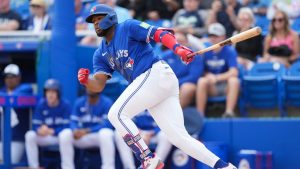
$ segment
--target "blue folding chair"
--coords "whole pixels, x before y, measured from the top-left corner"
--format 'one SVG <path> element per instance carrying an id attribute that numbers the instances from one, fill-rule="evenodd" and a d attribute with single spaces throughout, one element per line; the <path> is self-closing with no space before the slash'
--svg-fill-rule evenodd
<path id="1" fill-rule="evenodd" d="M 254 65 L 252 69 L 248 73 L 248 75 L 243 76 L 241 98 L 239 102 L 239 106 L 240 110 L 242 116 L 248 116 L 247 109 L 251 107 L 256 108 L 271 108 L 278 107 L 280 111 L 281 116 L 287 116 L 283 108 L 282 99 L 282 94 L 281 76 L 285 74 L 286 70 L 284 66 L 278 63 L 259 63 Z"/>
<path id="2" fill-rule="evenodd" d="M 283 98 L 285 104 L 284 109 L 286 112 L 287 110 L 287 106 L 291 106 L 300 107 L 300 62 L 297 62 L 291 66 L 287 73 L 287 75 L 284 75 L 282 78 L 284 89 L 285 92 Z"/>

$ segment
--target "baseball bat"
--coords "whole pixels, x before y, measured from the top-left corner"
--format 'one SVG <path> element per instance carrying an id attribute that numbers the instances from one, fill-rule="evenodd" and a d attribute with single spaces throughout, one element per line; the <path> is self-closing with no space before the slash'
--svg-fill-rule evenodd
<path id="1" fill-rule="evenodd" d="M 236 43 L 253 37 L 258 35 L 261 34 L 261 28 L 259 27 L 255 27 L 253 28 L 248 30 L 235 35 L 225 40 L 215 44 L 211 46 L 200 50 L 195 52 L 188 56 L 190 57 L 194 56 L 198 54 L 202 54 L 209 51 L 214 50 L 220 47 L 227 45 Z"/>

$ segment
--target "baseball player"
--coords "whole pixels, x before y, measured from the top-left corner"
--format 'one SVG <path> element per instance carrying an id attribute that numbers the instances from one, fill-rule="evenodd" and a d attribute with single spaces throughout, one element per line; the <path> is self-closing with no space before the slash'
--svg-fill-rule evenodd
<path id="1" fill-rule="evenodd" d="M 91 9 L 90 14 L 86 19 L 86 21 L 93 24 L 96 32 L 99 37 L 103 37 L 101 44 L 94 54 L 93 60 L 94 76 L 89 78 L 89 69 L 80 68 L 78 72 L 78 78 L 79 82 L 92 91 L 102 91 L 105 86 L 106 82 L 111 76 L 114 71 L 121 73 L 130 84 L 128 86 L 112 106 L 108 115 L 109 120 L 119 133 L 138 159 L 142 164 L 143 169 L 161 169 L 164 165 L 157 155 L 152 153 L 140 135 L 138 129 L 131 119 L 137 114 L 147 109 L 150 113 L 160 128 L 166 135 L 170 142 L 194 158 L 216 169 L 232 169 L 237 168 L 230 164 L 226 163 L 211 152 L 200 142 L 189 135 L 184 126 L 184 122 L 182 110 L 179 101 L 179 89 L 178 81 L 175 74 L 167 63 L 159 59 L 154 55 L 153 50 L 149 43 L 151 41 L 160 42 L 180 56 L 184 62 L 189 63 L 194 59 L 188 56 L 192 51 L 176 42 L 174 35 L 165 29 L 152 26 L 146 23 L 135 20 L 128 20 L 122 23 L 118 24 L 116 14 L 113 9 L 104 4 L 100 4 L 95 6 Z"/>
<path id="2" fill-rule="evenodd" d="M 99 147 L 102 161 L 101 169 L 115 169 L 115 157 L 114 134 L 113 127 L 107 118 L 108 111 L 112 104 L 112 101 L 107 97 L 98 93 L 87 90 L 87 95 L 81 97 L 76 100 L 71 116 L 70 129 L 64 129 L 60 134 L 59 140 L 62 145 L 61 150 L 61 155 L 63 163 L 62 165 L 62 169 L 75 169 L 74 162 L 74 150 L 73 146 L 83 149 L 86 148 Z"/>
<path id="3" fill-rule="evenodd" d="M 61 144 L 59 144 L 59 134 L 63 129 L 67 127 L 69 123 L 69 119 L 71 112 L 71 108 L 68 102 L 61 98 L 60 85 L 58 81 L 54 79 L 48 79 L 45 83 L 44 88 L 45 98 L 42 98 L 38 104 L 37 103 L 35 114 L 34 112 L 32 122 L 33 126 L 33 130 L 29 131 L 25 134 L 25 145 L 29 166 L 34 169 L 39 168 L 38 151 L 38 146 L 42 146 L 59 145 L 60 147 L 60 153 L 61 151 Z"/>

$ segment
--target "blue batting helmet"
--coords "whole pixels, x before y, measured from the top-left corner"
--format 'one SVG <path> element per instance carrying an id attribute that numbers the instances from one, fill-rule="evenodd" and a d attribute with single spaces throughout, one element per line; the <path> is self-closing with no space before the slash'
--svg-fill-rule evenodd
<path id="1" fill-rule="evenodd" d="M 91 23 L 92 23 L 92 20 L 93 16 L 98 15 L 106 15 L 101 21 L 99 24 L 100 29 L 105 30 L 118 23 L 117 16 L 116 12 L 110 7 L 107 5 L 101 4 L 97 4 L 99 5 L 96 5 L 91 8 L 89 16 L 86 18 L 86 22 Z"/>
<path id="2" fill-rule="evenodd" d="M 49 79 L 45 82 L 44 86 L 44 90 L 50 90 L 48 89 L 53 90 L 58 90 L 56 91 L 60 92 L 60 84 L 58 80 L 54 79 Z"/>

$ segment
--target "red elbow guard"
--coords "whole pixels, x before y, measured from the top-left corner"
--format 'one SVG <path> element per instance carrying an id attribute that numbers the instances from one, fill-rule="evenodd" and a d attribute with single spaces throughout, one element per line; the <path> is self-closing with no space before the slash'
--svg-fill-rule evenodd
<path id="1" fill-rule="evenodd" d="M 175 50 L 174 48 L 177 43 L 177 42 L 174 35 L 167 31 L 161 30 L 157 30 L 155 33 L 153 38 L 155 42 L 160 42 L 165 46 L 170 49 L 174 51 Z"/>

